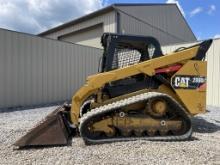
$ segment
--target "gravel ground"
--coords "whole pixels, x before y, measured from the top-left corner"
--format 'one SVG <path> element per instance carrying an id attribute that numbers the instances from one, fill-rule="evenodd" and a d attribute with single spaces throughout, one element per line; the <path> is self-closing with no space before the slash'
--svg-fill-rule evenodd
<path id="1" fill-rule="evenodd" d="M 55 106 L 51 107 L 48 107 L 0 113 L 0 164 L 49 164 L 53 165 L 62 164 L 134 164 L 216 164 L 220 164 L 220 108 L 210 108 L 208 113 L 198 116 L 193 119 L 194 131 L 193 137 L 191 141 L 179 142 L 152 142 L 140 140 L 141 141 L 123 142 L 119 142 L 115 143 L 89 146 L 85 146 L 81 138 L 78 137 L 73 139 L 72 146 L 62 147 L 56 147 L 32 149 L 20 150 L 15 150 L 12 144 L 21 136 L 51 111 L 57 107 Z"/>

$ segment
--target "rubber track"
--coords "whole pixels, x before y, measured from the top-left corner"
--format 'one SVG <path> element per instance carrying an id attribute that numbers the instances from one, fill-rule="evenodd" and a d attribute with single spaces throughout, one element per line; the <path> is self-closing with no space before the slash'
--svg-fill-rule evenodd
<path id="1" fill-rule="evenodd" d="M 184 108 L 175 100 L 170 96 L 162 93 L 154 92 L 147 92 L 149 93 L 145 93 L 128 98 L 108 104 L 97 108 L 93 109 L 82 116 L 79 127 L 80 134 L 86 144 L 98 144 L 112 142 L 126 141 L 139 140 L 161 141 L 181 141 L 186 140 L 190 138 L 192 133 L 192 127 L 190 118 L 187 114 Z M 92 139 L 86 136 L 86 128 L 89 122 L 95 118 L 104 116 L 105 114 L 110 112 L 114 112 L 114 110 L 128 105 L 142 101 L 145 101 L 149 99 L 155 98 L 156 97 L 161 97 L 165 98 L 168 102 L 168 104 L 171 104 L 172 110 L 173 110 L 179 115 L 183 117 L 186 121 L 188 126 L 188 130 L 185 134 L 181 135 L 164 136 L 146 137 L 120 137 L 101 139 Z"/>

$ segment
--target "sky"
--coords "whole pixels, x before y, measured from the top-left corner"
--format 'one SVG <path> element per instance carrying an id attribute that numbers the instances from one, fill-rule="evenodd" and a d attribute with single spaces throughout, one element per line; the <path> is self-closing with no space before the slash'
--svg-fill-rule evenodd
<path id="1" fill-rule="evenodd" d="M 114 3 L 176 3 L 198 40 L 201 40 L 209 38 L 215 38 L 220 37 L 220 0 L 153 0 L 88 0 L 0 0 L 0 28 L 3 28 L 16 31 L 34 34 L 37 34 L 46 30 L 64 23 L 104 7 L 110 5 Z"/>

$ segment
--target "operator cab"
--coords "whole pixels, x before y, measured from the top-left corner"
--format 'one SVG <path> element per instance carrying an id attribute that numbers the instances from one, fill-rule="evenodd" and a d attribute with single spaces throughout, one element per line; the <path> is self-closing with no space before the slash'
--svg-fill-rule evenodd
<path id="1" fill-rule="evenodd" d="M 109 33 L 104 33 L 101 40 L 102 46 L 104 47 L 104 51 L 102 59 L 101 72 L 106 72 L 117 69 L 123 68 L 141 62 L 158 57 L 163 56 L 159 42 L 155 38 L 151 37 L 141 36 L 128 35 L 124 35 Z M 131 93 L 135 91 L 147 88 L 153 88 L 153 89 L 157 88 L 161 84 L 155 78 L 147 76 L 142 74 L 139 74 L 134 76 L 129 77 L 106 84 L 103 90 L 103 92 L 107 93 L 110 98 L 116 97 L 124 94 Z"/>
<path id="2" fill-rule="evenodd" d="M 101 72 L 104 72 L 129 66 L 134 64 L 154 58 L 161 56 L 163 56 L 160 45 L 157 39 L 153 38 L 154 37 L 128 35 L 124 35 L 109 33 L 104 33 L 101 40 L 102 46 L 104 47 L 104 51 L 103 55 L 102 60 Z"/>

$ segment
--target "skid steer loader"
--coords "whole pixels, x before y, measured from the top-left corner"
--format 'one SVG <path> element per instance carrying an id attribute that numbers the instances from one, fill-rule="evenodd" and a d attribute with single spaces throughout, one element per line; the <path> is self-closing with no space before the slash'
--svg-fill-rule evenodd
<path id="1" fill-rule="evenodd" d="M 80 135 L 86 144 L 94 144 L 141 139 L 156 141 L 175 141 L 186 140 L 191 137 L 192 131 L 191 117 L 195 115 L 206 111 L 206 66 L 205 55 L 213 40 L 208 40 L 187 48 L 181 48 L 167 55 L 163 55 L 159 42 L 152 37 L 114 34 L 110 33 L 104 33 L 101 40 L 104 50 L 103 56 L 100 64 L 100 73 L 88 77 L 86 84 L 77 91 L 73 97 L 71 104 L 65 104 L 54 111 L 50 114 L 41 122 L 15 143 L 19 148 L 32 146 L 69 145 L 74 135 Z"/>

